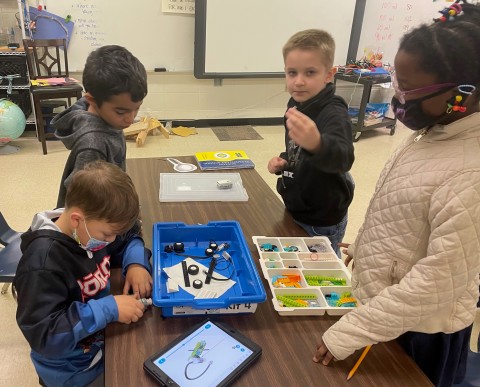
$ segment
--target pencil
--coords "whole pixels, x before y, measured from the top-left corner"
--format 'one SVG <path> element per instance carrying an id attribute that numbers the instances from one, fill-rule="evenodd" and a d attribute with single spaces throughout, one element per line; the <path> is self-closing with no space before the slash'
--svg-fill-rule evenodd
<path id="1" fill-rule="evenodd" d="M 347 381 L 351 379 L 362 362 L 366 356 L 368 352 L 371 348 L 373 346 L 369 345 L 366 347 L 365 348 L 360 357 L 357 361 L 354 366 L 349 373 L 347 377 Z"/>

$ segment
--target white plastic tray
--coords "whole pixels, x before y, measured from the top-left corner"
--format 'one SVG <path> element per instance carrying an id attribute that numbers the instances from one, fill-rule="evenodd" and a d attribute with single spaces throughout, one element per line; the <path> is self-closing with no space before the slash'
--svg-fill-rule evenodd
<path id="1" fill-rule="evenodd" d="M 248 195 L 243 186 L 242 180 L 239 173 L 160 173 L 160 183 L 159 198 L 160 202 L 175 202 L 198 201 L 248 201 Z M 226 189 L 221 189 L 217 187 L 217 180 L 230 180 L 232 183 L 232 188 Z"/>
<path id="2" fill-rule="evenodd" d="M 326 313 L 330 315 L 344 315 L 354 307 L 333 307 L 328 304 L 326 297 L 333 292 L 340 294 L 347 292 L 352 292 L 351 281 L 351 274 L 341 259 L 339 259 L 331 247 L 330 241 L 325 237 L 309 237 L 305 238 L 293 237 L 276 237 L 255 236 L 251 237 L 257 248 L 260 258 L 260 264 L 264 276 L 268 282 L 272 295 L 272 302 L 275 309 L 280 315 L 322 315 Z M 276 297 L 302 295 L 313 295 L 318 306 L 292 307 L 284 307 Z M 339 277 L 345 279 L 345 286 L 311 286 L 307 283 L 306 276 Z M 300 279 L 300 287 L 276 287 L 273 283 L 274 277 L 288 274 L 298 275 Z M 265 251 L 265 246 L 272 247 L 271 251 Z M 313 249 L 319 250 L 316 252 L 310 251 Z"/>

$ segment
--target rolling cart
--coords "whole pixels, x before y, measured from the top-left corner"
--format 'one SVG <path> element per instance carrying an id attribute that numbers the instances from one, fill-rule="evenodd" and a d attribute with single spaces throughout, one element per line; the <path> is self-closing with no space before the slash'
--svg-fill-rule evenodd
<path id="1" fill-rule="evenodd" d="M 365 125 L 365 116 L 366 108 L 370 98 L 372 86 L 377 84 L 388 83 L 392 81 L 390 75 L 364 75 L 336 73 L 334 79 L 335 85 L 337 80 L 345 81 L 363 85 L 363 91 L 360 105 L 358 118 L 357 122 L 353 124 L 353 141 L 355 142 L 359 140 L 362 132 L 381 127 L 385 127 L 390 129 L 390 135 L 394 135 L 396 128 L 396 118 L 383 117 L 381 122 L 376 123 L 369 125 Z"/>

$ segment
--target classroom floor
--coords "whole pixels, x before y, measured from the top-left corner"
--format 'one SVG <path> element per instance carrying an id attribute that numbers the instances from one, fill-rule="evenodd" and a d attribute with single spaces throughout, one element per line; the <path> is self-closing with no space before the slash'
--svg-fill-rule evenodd
<path id="1" fill-rule="evenodd" d="M 0 209 L 12 228 L 21 231 L 28 229 L 34 213 L 55 207 L 59 183 L 68 152 L 59 141 L 47 141 L 48 155 L 42 155 L 41 145 L 31 133 L 17 140 L 13 144 L 21 147 L 18 153 L 7 155 L 0 155 L 0 180 L 1 184 Z M 268 173 L 266 166 L 270 158 L 278 154 L 283 148 L 284 135 L 283 128 L 278 126 L 266 127 L 259 126 L 254 129 L 262 136 L 264 140 L 232 141 L 219 141 L 210 128 L 197 129 L 198 134 L 188 137 L 171 136 L 167 139 L 160 135 L 148 137 L 144 147 L 137 147 L 134 142 L 129 142 L 127 148 L 127 158 L 165 157 L 170 156 L 190 155 L 199 151 L 230 150 L 243 149 L 256 164 L 256 170 L 274 191 L 277 177 Z M 356 184 L 355 198 L 349 210 L 349 221 L 344 242 L 352 242 L 361 224 L 378 176 L 386 160 L 399 143 L 412 132 L 399 125 L 394 136 L 390 136 L 387 130 L 381 128 L 363 133 L 361 139 L 355 143 L 355 154 L 356 158 L 352 171 Z M 29 347 L 18 328 L 15 321 L 16 305 L 10 293 L 0 296 L 0 381 L 0 386 L 38 386 L 38 380 L 29 356 Z M 477 319 L 480 326 L 480 313 Z"/>

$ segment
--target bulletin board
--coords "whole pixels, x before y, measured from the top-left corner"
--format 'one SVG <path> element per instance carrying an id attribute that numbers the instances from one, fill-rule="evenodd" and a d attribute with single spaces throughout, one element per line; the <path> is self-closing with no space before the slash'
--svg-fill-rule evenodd
<path id="1" fill-rule="evenodd" d="M 172 9 L 173 12 L 164 12 L 165 0 L 141 0 L 137 1 L 125 0 L 106 1 L 92 0 L 47 0 L 47 11 L 65 18 L 70 14 L 74 26 L 68 50 L 68 58 L 70 71 L 82 71 L 87 57 L 90 52 L 103 45 L 114 44 L 120 45 L 125 47 L 141 60 L 148 72 L 158 67 L 163 67 L 170 71 L 193 71 L 194 42 L 194 0 L 181 0 L 182 6 L 186 12 L 179 9 Z M 175 1 L 169 1 L 171 8 L 176 8 Z M 193 7 L 193 10 L 190 14 L 188 7 Z"/>

